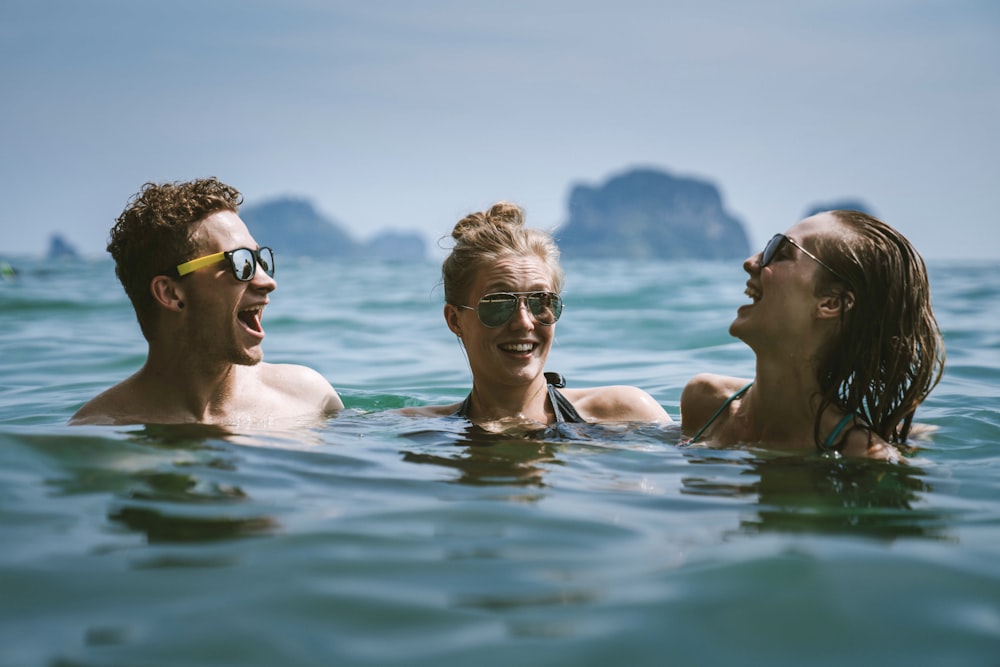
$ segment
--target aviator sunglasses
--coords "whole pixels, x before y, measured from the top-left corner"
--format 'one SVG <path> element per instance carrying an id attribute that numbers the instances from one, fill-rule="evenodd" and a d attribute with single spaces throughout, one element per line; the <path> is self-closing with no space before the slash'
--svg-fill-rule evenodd
<path id="1" fill-rule="evenodd" d="M 793 246 L 826 269 L 839 279 L 848 285 L 852 283 L 816 256 L 788 237 L 783 234 L 779 233 L 773 236 L 766 245 L 762 252 L 759 266 L 762 270 L 771 263 L 784 243 L 786 242 Z"/>
<path id="2" fill-rule="evenodd" d="M 552 292 L 508 292 L 487 294 L 480 299 L 476 307 L 455 304 L 459 308 L 476 311 L 479 319 L 483 325 L 489 328 L 496 328 L 502 326 L 510 321 L 518 310 L 523 300 L 536 322 L 545 326 L 551 326 L 560 318 L 563 307 L 561 296 Z"/>
<path id="3" fill-rule="evenodd" d="M 177 274 L 181 277 L 201 268 L 215 264 L 224 259 L 228 261 L 234 277 L 240 282 L 248 282 L 254 278 L 258 263 L 268 276 L 273 277 L 275 269 L 273 251 L 268 247 L 262 247 L 257 250 L 246 248 L 239 248 L 229 251 L 223 251 L 184 262 L 176 267 Z"/>

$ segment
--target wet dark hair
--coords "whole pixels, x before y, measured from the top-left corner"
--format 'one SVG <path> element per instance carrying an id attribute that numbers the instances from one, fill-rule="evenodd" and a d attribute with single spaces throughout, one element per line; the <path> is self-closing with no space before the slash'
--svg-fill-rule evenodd
<path id="1" fill-rule="evenodd" d="M 151 280 L 158 275 L 171 275 L 177 264 L 190 259 L 195 250 L 191 235 L 194 225 L 213 213 L 223 210 L 237 212 L 243 196 L 236 189 L 211 177 L 186 182 L 146 183 L 139 192 L 132 196 L 111 230 L 107 249 L 115 261 L 117 274 L 132 304 L 144 336 L 149 341 L 152 334 L 152 324 L 156 311 L 150 288 Z"/>
<path id="2" fill-rule="evenodd" d="M 865 213 L 847 210 L 829 211 L 849 233 L 844 237 L 818 235 L 815 241 L 817 254 L 851 284 L 845 285 L 828 271 L 818 272 L 817 294 L 838 293 L 851 305 L 842 309 L 840 333 L 821 357 L 818 372 L 822 398 L 815 425 L 815 442 L 820 443 L 820 425 L 823 412 L 832 404 L 863 417 L 874 432 L 888 442 L 902 444 L 906 442 L 915 412 L 942 377 L 945 359 L 943 339 L 931 307 L 929 279 L 923 259 L 904 236 L 887 224 Z"/>
<path id="3" fill-rule="evenodd" d="M 455 242 L 451 252 L 442 264 L 442 280 L 445 292 L 445 302 L 453 304 L 465 304 L 470 289 L 480 268 L 505 257 L 522 257 L 535 256 L 541 259 L 549 269 L 555 293 L 561 292 L 564 282 L 564 272 L 559 261 L 560 252 L 550 233 L 541 230 L 525 227 L 524 211 L 517 205 L 507 202 L 498 202 L 486 211 L 469 214 L 456 223 L 451 235 Z"/>

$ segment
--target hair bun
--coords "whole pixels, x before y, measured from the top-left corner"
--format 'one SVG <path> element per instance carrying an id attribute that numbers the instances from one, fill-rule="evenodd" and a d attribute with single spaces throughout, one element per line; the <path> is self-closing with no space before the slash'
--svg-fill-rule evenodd
<path id="1" fill-rule="evenodd" d="M 524 226 L 525 218 L 523 209 L 517 205 L 506 201 L 496 203 L 486 211 L 473 213 L 468 215 L 456 223 L 451 235 L 456 241 L 474 243 L 484 233 L 494 232 L 506 228 L 519 228 Z"/>

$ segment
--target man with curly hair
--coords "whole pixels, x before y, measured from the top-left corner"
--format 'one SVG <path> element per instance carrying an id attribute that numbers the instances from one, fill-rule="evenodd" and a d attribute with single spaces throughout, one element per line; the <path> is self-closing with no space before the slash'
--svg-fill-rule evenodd
<path id="1" fill-rule="evenodd" d="M 279 427 L 314 422 L 343 409 L 343 403 L 328 381 L 312 369 L 300 365 L 262 363 L 263 313 L 276 286 L 272 249 L 258 245 L 237 213 L 243 198 L 238 191 L 213 177 L 186 182 L 148 183 L 134 196 L 112 229 L 108 250 L 116 262 L 116 272 L 133 306 L 148 347 L 146 363 L 135 374 L 89 401 L 72 417 L 70 424 L 163 424 L 196 423 L 255 428 Z"/>

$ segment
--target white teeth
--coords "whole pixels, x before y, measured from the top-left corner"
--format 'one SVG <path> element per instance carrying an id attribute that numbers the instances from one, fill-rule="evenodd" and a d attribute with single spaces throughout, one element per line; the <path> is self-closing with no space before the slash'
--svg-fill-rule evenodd
<path id="1" fill-rule="evenodd" d="M 506 351 L 517 352 L 529 352 L 534 348 L 533 344 L 529 343 L 518 343 L 514 344 L 506 344 L 499 346 Z"/>
<path id="2" fill-rule="evenodd" d="M 748 285 L 744 292 L 748 296 L 755 302 L 761 298 L 761 292 L 753 286 Z"/>

